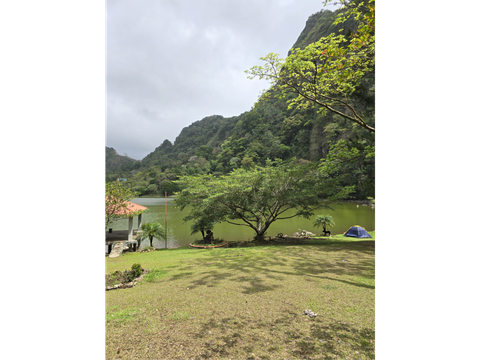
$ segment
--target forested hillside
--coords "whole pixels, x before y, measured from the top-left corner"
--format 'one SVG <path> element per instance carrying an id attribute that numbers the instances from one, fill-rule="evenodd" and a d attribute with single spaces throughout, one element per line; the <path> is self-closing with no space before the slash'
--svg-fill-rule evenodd
<path id="1" fill-rule="evenodd" d="M 140 162 L 127 156 L 123 156 L 118 154 L 115 149 L 110 147 L 106 147 L 106 158 L 105 162 L 106 174 L 106 181 L 112 181 L 119 177 L 123 177 L 122 174 L 127 174 L 131 173 L 131 170 L 138 169 L 140 166 Z"/>
<path id="2" fill-rule="evenodd" d="M 107 181 L 119 177 L 128 178 L 127 185 L 142 195 L 172 193 L 179 190 L 173 181 L 182 175 L 206 174 L 223 175 L 239 167 L 250 168 L 255 165 L 264 166 L 267 159 L 280 159 L 285 160 L 295 157 L 302 162 L 318 162 L 329 157 L 335 156 L 338 175 L 345 185 L 356 185 L 355 198 L 364 199 L 369 196 L 374 196 L 374 158 L 368 155 L 364 150 L 374 145 L 374 134 L 353 122 L 332 112 L 320 113 L 316 107 L 288 108 L 287 102 L 294 94 L 283 98 L 275 96 L 261 98 L 250 111 L 231 118 L 225 118 L 220 115 L 209 116 L 184 128 L 175 140 L 174 144 L 166 140 L 150 154 L 140 161 L 119 156 L 112 148 L 106 148 L 107 164 Z M 332 33 L 341 30 L 347 34 L 355 30 L 355 21 L 351 19 L 342 24 L 333 24 L 335 16 L 333 12 L 325 10 L 310 16 L 305 27 L 293 47 L 302 48 Z M 355 105 L 365 114 L 370 124 L 374 126 L 374 94 L 370 91 L 374 83 L 374 72 L 363 77 L 362 84 L 354 94 Z M 351 154 L 345 162 L 338 160 L 346 153 Z M 274 85 L 270 91 L 276 91 Z"/>

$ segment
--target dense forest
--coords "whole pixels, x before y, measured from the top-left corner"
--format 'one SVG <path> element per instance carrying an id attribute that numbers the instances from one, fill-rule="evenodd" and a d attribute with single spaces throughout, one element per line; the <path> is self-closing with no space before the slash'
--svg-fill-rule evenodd
<path id="1" fill-rule="evenodd" d="M 182 130 L 173 144 L 168 140 L 164 140 L 155 150 L 139 161 L 117 154 L 113 148 L 106 147 L 106 182 L 125 177 L 127 186 L 141 195 L 162 194 L 166 192 L 170 195 L 179 190 L 178 185 L 173 181 L 184 175 L 195 175 L 211 173 L 215 176 L 223 175 L 241 167 L 248 169 L 256 165 L 265 166 L 267 159 L 278 159 L 287 160 L 294 157 L 300 162 L 316 162 L 335 157 L 337 174 L 344 186 L 355 185 L 354 199 L 365 199 L 374 195 L 375 168 L 373 155 L 366 150 L 374 147 L 374 133 L 343 117 L 331 112 L 322 113 L 314 106 L 289 108 L 287 102 L 296 95 L 288 95 L 284 97 L 263 97 L 248 111 L 234 117 L 226 118 L 220 115 L 213 115 L 193 123 Z M 341 24 L 334 24 L 335 13 L 326 9 L 309 16 L 304 29 L 292 47 L 302 49 L 324 37 L 341 31 L 346 34 L 355 31 L 356 23 L 352 18 Z M 375 100 L 372 90 L 375 81 L 374 71 L 364 76 L 361 84 L 352 95 L 355 105 L 362 110 L 370 125 L 374 126 L 374 116 Z M 350 154 L 344 162 L 341 154 Z"/>

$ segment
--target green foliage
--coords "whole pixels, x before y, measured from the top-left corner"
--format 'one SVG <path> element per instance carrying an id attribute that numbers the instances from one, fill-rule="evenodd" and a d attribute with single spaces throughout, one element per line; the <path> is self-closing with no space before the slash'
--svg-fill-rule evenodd
<path id="1" fill-rule="evenodd" d="M 339 187 L 335 180 L 327 176 L 321 176 L 313 164 L 297 164 L 293 161 L 286 163 L 282 163 L 278 161 L 268 161 L 264 168 L 256 167 L 251 170 L 240 168 L 233 171 L 228 175 L 216 178 L 211 175 L 199 176 L 183 176 L 177 182 L 182 184 L 186 187 L 176 196 L 175 203 L 182 210 L 189 205 L 192 209 L 189 214 L 185 217 L 183 221 L 207 219 L 218 222 L 226 222 L 233 225 L 249 227 L 255 231 L 257 240 L 261 240 L 269 227 L 274 221 L 300 216 L 307 218 L 313 214 L 313 210 L 323 206 L 327 206 L 330 202 L 345 198 L 354 189 L 350 187 Z M 296 209 L 295 215 L 290 216 L 282 215 L 289 209 Z"/>
<path id="2" fill-rule="evenodd" d="M 163 192 L 167 192 L 167 195 L 171 195 L 175 192 L 179 190 L 178 186 L 173 182 L 166 182 L 168 183 L 164 183 L 163 188 Z"/>
<path id="3" fill-rule="evenodd" d="M 145 186 L 135 186 L 131 188 L 133 189 L 132 190 L 136 192 L 137 193 L 139 194 L 137 195 L 142 195 L 146 193 L 147 189 Z"/>
<path id="4" fill-rule="evenodd" d="M 282 136 L 284 140 L 288 143 L 292 142 L 299 130 L 303 128 L 303 127 L 306 122 L 303 116 L 298 113 L 293 116 L 284 120 L 282 124 Z"/>
<path id="5" fill-rule="evenodd" d="M 132 270 L 119 271 L 115 271 L 112 275 L 104 276 L 103 286 L 113 286 L 119 284 L 123 284 L 131 282 L 142 274 L 143 271 L 141 267 L 140 267 L 139 271 L 136 267 L 135 270 L 132 265 Z"/>
<path id="6" fill-rule="evenodd" d="M 225 243 L 225 241 L 224 239 L 220 239 L 216 238 L 218 239 L 212 239 L 211 243 L 206 243 L 205 239 L 195 239 L 192 243 L 193 245 L 206 246 L 213 246 L 220 245 Z"/>
<path id="7" fill-rule="evenodd" d="M 336 143 L 332 144 L 329 152 L 326 158 L 320 161 L 319 169 L 321 173 L 328 174 L 334 174 L 343 185 L 356 185 L 356 197 L 364 199 L 370 196 L 374 196 L 375 186 L 375 164 L 374 160 L 375 152 L 375 147 L 372 140 L 367 136 L 363 138 L 355 137 L 345 140 L 340 140 Z"/>
<path id="8" fill-rule="evenodd" d="M 106 182 L 110 182 L 115 180 L 118 178 L 126 178 L 130 177 L 132 171 L 140 166 L 140 162 L 131 158 L 127 156 L 122 156 L 117 153 L 114 148 L 106 147 L 105 150 L 105 164 Z"/>
<path id="9" fill-rule="evenodd" d="M 135 273 L 134 271 L 125 270 L 124 274 L 126 281 L 127 282 L 131 282 L 136 278 Z"/>
<path id="10" fill-rule="evenodd" d="M 138 263 L 136 263 L 132 265 L 131 270 L 134 276 L 134 278 L 138 277 L 142 274 L 143 270 L 140 264 Z"/>
<path id="11" fill-rule="evenodd" d="M 348 36 L 332 33 L 309 45 L 304 48 L 293 48 L 286 59 L 280 58 L 278 54 L 271 53 L 260 59 L 267 63 L 263 66 L 255 66 L 246 71 L 250 79 L 256 78 L 269 80 L 273 87 L 263 93 L 262 98 L 276 97 L 285 98 L 288 93 L 294 93 L 295 97 L 288 100 L 289 108 L 307 108 L 313 105 L 319 106 L 320 112 L 324 115 L 329 111 L 358 124 L 368 130 L 374 132 L 374 127 L 368 123 L 374 120 L 366 118 L 363 107 L 354 102 L 353 94 L 360 86 L 364 77 L 374 72 L 375 56 L 375 0 L 367 0 L 368 6 L 365 11 L 363 4 L 346 3 L 345 10 L 338 13 L 335 23 L 340 24 L 353 17 L 359 24 L 356 32 Z M 369 90 L 374 92 L 374 86 Z"/>
<path id="12" fill-rule="evenodd" d="M 149 239 L 150 241 L 150 246 L 153 246 L 153 239 L 154 237 L 158 239 L 166 239 L 166 237 L 164 228 L 161 224 L 157 222 L 152 222 L 154 223 L 148 223 L 142 224 L 141 228 L 142 232 L 139 237 L 139 242 L 138 247 L 140 247 L 140 244 L 142 240 Z"/>
<path id="13" fill-rule="evenodd" d="M 333 227 L 336 225 L 332 216 L 327 214 L 320 214 L 322 215 L 317 215 L 317 216 L 314 221 L 313 226 L 314 227 L 322 227 L 324 232 L 328 231 L 327 230 L 327 227 Z"/>
<path id="14" fill-rule="evenodd" d="M 105 229 L 111 221 L 126 217 L 128 214 L 133 215 L 137 215 L 145 211 L 131 212 L 127 214 L 128 204 L 129 201 L 136 197 L 136 193 L 127 188 L 122 182 L 115 182 L 111 182 L 106 184 L 105 189 Z"/>
<path id="15" fill-rule="evenodd" d="M 254 167 L 255 166 L 254 162 L 252 158 L 246 155 L 245 155 L 242 160 L 241 163 L 242 167 L 247 168 L 245 169 L 250 169 Z"/>
<path id="16" fill-rule="evenodd" d="M 115 271 L 114 273 L 106 275 L 105 282 L 106 286 L 113 286 L 119 284 L 124 284 L 132 281 L 143 273 L 143 270 L 139 264 L 133 264 L 131 270 L 119 271 Z"/>
<path id="17" fill-rule="evenodd" d="M 261 124 L 261 115 L 256 110 L 252 110 L 244 115 L 242 118 L 242 126 L 245 133 L 252 132 Z"/>
<path id="18" fill-rule="evenodd" d="M 217 221 L 210 215 L 212 214 L 197 212 L 196 210 L 192 210 L 191 214 L 195 213 L 194 218 L 193 216 L 194 222 L 191 226 L 191 235 L 194 235 L 196 233 L 201 232 L 203 240 L 204 238 L 205 240 L 205 234 L 208 230 L 212 230 L 214 226 Z"/>
<path id="19" fill-rule="evenodd" d="M 216 178 L 241 168 L 249 170 L 265 166 L 269 159 L 289 160 L 294 157 L 321 164 L 319 171 L 324 167 L 333 175 L 337 176 L 341 186 L 355 186 L 355 192 L 350 195 L 360 200 L 374 195 L 374 151 L 374 133 L 342 115 L 355 114 L 343 106 L 334 107 L 340 114 L 331 111 L 319 112 L 320 105 L 309 106 L 313 102 L 281 87 L 282 83 L 270 78 L 274 83 L 268 92 L 272 96 L 262 96 L 252 110 L 229 118 L 217 115 L 209 116 L 184 128 L 173 144 L 167 139 L 141 161 L 119 164 L 118 171 L 125 171 L 121 177 L 107 169 L 106 179 L 111 181 L 119 177 L 129 178 L 125 186 L 143 196 L 179 192 L 187 185 L 175 182 L 181 177 L 211 175 Z M 282 80 L 296 80 L 295 76 L 302 76 L 302 83 L 306 91 L 320 91 L 324 86 L 329 91 L 337 91 L 331 99 L 346 101 L 367 124 L 373 128 L 375 107 L 374 46 L 374 1 L 367 1 L 363 5 L 357 2 L 344 2 L 345 7 L 334 12 L 322 11 L 310 16 L 304 29 L 284 62 L 280 60 L 277 65 L 282 67 Z M 318 55 L 318 59 L 325 60 L 323 65 L 310 61 L 309 55 Z M 329 69 L 328 74 L 311 72 L 312 66 L 324 70 Z M 111 159 L 116 153 L 113 149 L 107 148 L 106 158 Z M 359 68 L 350 66 L 353 60 L 362 62 Z M 341 152 L 351 152 L 347 161 Z M 347 67 L 343 69 L 334 68 L 337 64 Z M 353 77 L 341 78 L 353 72 Z M 292 72 L 287 72 L 289 66 Z"/>
<path id="20" fill-rule="evenodd" d="M 335 16 L 333 12 L 328 10 L 323 10 L 310 16 L 307 21 L 304 29 L 297 40 L 293 47 L 294 48 L 304 48 L 311 43 L 316 41 L 321 38 L 327 36 L 331 33 L 337 30 L 334 25 Z"/>
<path id="21" fill-rule="evenodd" d="M 213 154 L 213 147 L 206 145 L 201 145 L 196 149 L 195 154 L 200 157 L 202 157 L 208 160 L 209 160 L 212 158 Z"/>
<path id="22" fill-rule="evenodd" d="M 151 184 L 146 188 L 148 189 L 146 189 L 149 194 L 153 194 L 157 193 L 158 187 L 159 186 L 155 184 Z"/>

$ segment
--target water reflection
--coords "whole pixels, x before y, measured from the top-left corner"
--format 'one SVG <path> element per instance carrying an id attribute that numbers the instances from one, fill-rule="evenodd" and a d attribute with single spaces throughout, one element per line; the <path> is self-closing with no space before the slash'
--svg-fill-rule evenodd
<path id="1" fill-rule="evenodd" d="M 322 228 L 312 228 L 313 220 L 316 215 L 323 214 L 330 214 L 334 219 L 336 226 L 330 229 L 332 235 L 345 233 L 351 225 L 361 225 L 369 231 L 375 230 L 375 210 L 367 206 L 358 206 L 354 203 L 342 203 L 330 205 L 334 210 L 326 208 L 317 210 L 314 217 L 307 219 L 297 217 L 292 219 L 280 220 L 273 223 L 267 231 L 266 236 L 274 236 L 279 233 L 291 235 L 300 229 L 310 231 L 318 234 L 322 232 Z M 174 198 L 167 198 L 167 207 L 164 198 L 136 198 L 131 202 L 148 207 L 148 211 L 143 216 L 143 223 L 152 222 L 158 222 L 163 225 L 167 224 L 167 248 L 187 245 L 197 238 L 201 237 L 200 233 L 190 235 L 191 222 L 184 223 L 182 219 L 188 214 L 188 208 L 183 211 L 175 207 Z M 243 225 L 233 225 L 226 223 L 216 224 L 213 230 L 215 238 L 219 237 L 227 241 L 252 239 L 255 234 L 251 228 Z M 124 219 L 115 222 L 108 226 L 116 230 L 128 229 L 128 220 Z M 160 248 L 166 247 L 164 240 L 154 239 L 154 246 Z M 142 241 L 142 247 L 148 246 L 149 241 Z M 294 210 L 290 210 L 285 216 L 293 215 Z M 134 228 L 137 222 L 134 221 Z"/>

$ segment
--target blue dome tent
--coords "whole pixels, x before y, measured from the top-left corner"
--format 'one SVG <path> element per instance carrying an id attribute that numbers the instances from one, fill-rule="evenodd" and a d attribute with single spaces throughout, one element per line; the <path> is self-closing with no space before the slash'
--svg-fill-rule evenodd
<path id="1" fill-rule="evenodd" d="M 344 236 L 350 237 L 361 238 L 371 238 L 371 236 L 363 227 L 356 225 L 355 226 L 351 226 L 348 231 L 344 233 Z"/>

